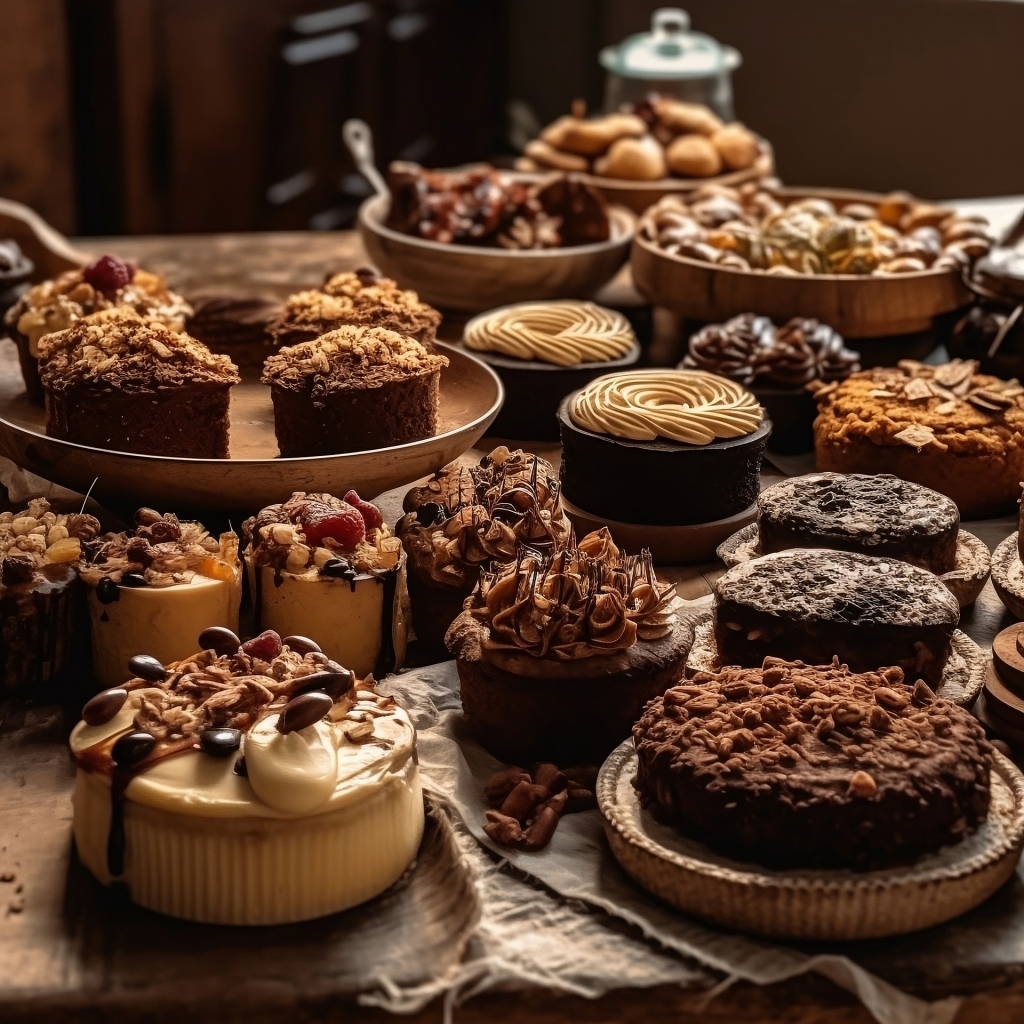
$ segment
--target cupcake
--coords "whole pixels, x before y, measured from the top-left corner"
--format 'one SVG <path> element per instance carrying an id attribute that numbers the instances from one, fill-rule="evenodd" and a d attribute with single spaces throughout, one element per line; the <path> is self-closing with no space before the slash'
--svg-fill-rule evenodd
<path id="1" fill-rule="evenodd" d="M 100 311 L 117 307 L 128 307 L 144 318 L 157 321 L 172 331 L 181 331 L 192 310 L 182 297 L 169 289 L 161 276 L 137 269 L 133 264 L 106 254 L 80 270 L 68 271 L 56 278 L 34 286 L 6 312 L 4 322 L 18 349 L 20 362 L 28 396 L 36 404 L 43 404 L 44 395 L 37 364 L 40 340 L 46 335 L 65 330 L 81 318 Z"/>
<path id="2" fill-rule="evenodd" d="M 40 685 L 59 679 L 70 665 L 75 608 L 76 577 L 73 566 L 82 555 L 82 547 L 96 537 L 100 529 L 100 523 L 91 515 L 55 513 L 45 499 L 35 499 L 24 510 L 0 512 L 0 694 L 12 689 Z"/>
<path id="3" fill-rule="evenodd" d="M 479 586 L 448 632 L 446 642 L 457 663 L 462 704 L 471 734 L 493 755 L 513 765 L 542 761 L 563 765 L 599 764 L 628 734 L 647 702 L 681 680 L 693 637 L 691 626 L 674 613 L 673 588 L 657 579 L 648 551 L 635 558 L 620 552 L 605 529 L 585 536 L 578 545 L 546 554 L 520 547 L 515 561 L 482 572 Z"/>
<path id="4" fill-rule="evenodd" d="M 246 544 L 243 554 L 259 628 L 316 637 L 327 655 L 362 676 L 372 673 L 379 678 L 402 665 L 407 643 L 407 592 L 404 554 L 400 540 L 391 534 L 379 508 L 349 491 L 343 500 L 328 494 L 295 492 L 287 502 L 266 507 L 242 526 Z"/>
<path id="5" fill-rule="evenodd" d="M 467 467 L 455 462 L 435 474 L 425 485 L 411 489 L 405 499 L 406 514 L 396 528 L 409 559 L 409 581 L 413 621 L 417 638 L 432 651 L 445 655 L 444 636 L 478 581 L 481 570 L 493 562 L 514 561 L 519 543 L 541 553 L 564 546 L 572 532 L 560 505 L 558 480 L 549 462 L 521 450 L 510 451 L 503 445 L 482 458 L 478 466 Z"/>
<path id="6" fill-rule="evenodd" d="M 501 411 L 489 431 L 496 436 L 528 440 L 558 440 L 557 408 L 563 397 L 605 373 L 633 366 L 638 360 L 641 350 L 627 318 L 620 313 L 589 302 L 566 300 L 515 304 L 482 314 L 467 322 L 462 345 L 491 366 L 502 380 L 506 395 Z"/>
<path id="7" fill-rule="evenodd" d="M 143 319 L 129 309 L 109 309 L 74 321 L 68 329 L 46 335 L 39 344 L 39 368 L 46 401 L 46 431 L 49 436 L 90 447 L 179 458 L 224 459 L 229 457 L 229 398 L 231 387 L 241 381 L 236 368 L 225 355 L 214 355 L 205 345 L 156 321 Z"/>
<path id="8" fill-rule="evenodd" d="M 21 250 L 17 242 L 12 239 L 0 240 L 0 318 L 30 289 L 29 280 L 34 271 L 34 264 Z"/>
<path id="9" fill-rule="evenodd" d="M 176 917 L 216 924 L 259 925 L 302 921 L 341 911 L 379 895 L 402 875 L 417 852 L 425 823 L 413 725 L 404 711 L 330 659 L 308 638 L 282 638 L 269 631 L 243 644 L 226 629 L 212 629 L 186 643 L 195 653 L 166 665 L 146 652 L 133 658 L 133 676 L 121 687 L 105 690 L 87 703 L 69 741 L 77 768 L 72 824 L 79 859 L 103 885 L 121 881 L 138 905 Z"/>
<path id="10" fill-rule="evenodd" d="M 105 534 L 87 542 L 76 570 L 85 584 L 91 628 L 93 670 L 101 686 L 119 686 L 130 676 L 129 659 L 141 649 L 166 663 L 185 657 L 195 649 L 194 638 L 210 624 L 237 630 L 241 590 L 241 565 L 238 558 L 238 538 L 232 531 L 213 538 L 201 523 L 180 521 L 176 516 L 145 508 L 136 513 L 134 530 Z"/>
<path id="11" fill-rule="evenodd" d="M 748 313 L 733 318 L 723 324 L 706 326 L 691 337 L 688 352 L 679 368 L 698 369 L 728 377 L 751 389 L 773 423 L 769 449 L 785 454 L 798 454 L 814 450 L 813 425 L 816 412 L 815 401 L 805 386 L 814 381 L 827 382 L 843 380 L 860 369 L 858 353 L 846 348 L 840 335 L 825 324 L 810 318 L 793 318 L 778 328 L 768 318 Z"/>
<path id="12" fill-rule="evenodd" d="M 271 387 L 276 433 L 281 457 L 313 456 L 372 450 L 432 437 L 438 431 L 441 370 L 449 365 L 446 357 L 430 353 L 419 341 L 384 329 L 347 326 L 280 351 L 265 362 L 262 381 Z"/>
<path id="13" fill-rule="evenodd" d="M 1017 380 L 1006 381 L 978 373 L 977 362 L 957 360 L 937 367 L 904 360 L 896 368 L 879 368 L 854 374 L 844 382 L 819 385 L 815 394 L 820 409 L 814 425 L 816 469 L 846 473 L 890 473 L 945 494 L 956 503 L 964 519 L 985 518 L 1015 511 L 1024 472 L 1024 390 Z"/>
<path id="14" fill-rule="evenodd" d="M 280 311 L 280 302 L 254 296 L 244 297 L 225 295 L 205 295 L 193 297 L 194 311 L 184 326 L 189 335 L 206 345 L 212 352 L 226 355 L 240 368 L 246 370 L 261 370 L 265 359 L 276 351 L 276 344 L 269 330 L 270 326 Z"/>
<path id="15" fill-rule="evenodd" d="M 746 512 L 757 497 L 762 454 L 772 426 L 754 396 L 736 382 L 704 371 L 655 369 L 605 375 L 562 401 L 558 413 L 563 448 L 561 475 L 564 498 L 585 512 L 611 521 L 657 525 L 687 525 L 715 522 Z"/>

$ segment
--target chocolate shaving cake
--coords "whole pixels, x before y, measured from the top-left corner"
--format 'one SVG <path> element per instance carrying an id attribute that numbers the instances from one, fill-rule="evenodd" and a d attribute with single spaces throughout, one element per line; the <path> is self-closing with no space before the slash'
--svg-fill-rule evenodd
<path id="1" fill-rule="evenodd" d="M 263 361 L 277 349 L 274 337 L 269 332 L 269 327 L 280 311 L 280 303 L 265 298 L 224 295 L 206 295 L 193 299 L 194 313 L 186 323 L 186 329 L 191 336 L 204 343 L 214 352 L 228 355 L 242 369 L 262 369 Z"/>
<path id="2" fill-rule="evenodd" d="M 633 731 L 638 758 L 635 786 L 642 805 L 661 821 L 727 855 L 780 870 L 800 868 L 875 870 L 909 863 L 962 839 L 985 820 L 989 810 L 992 751 L 979 724 L 969 713 L 937 697 L 922 680 L 908 685 L 900 668 L 890 667 L 857 673 L 837 663 L 815 667 L 768 657 L 761 666 L 701 673 L 652 701 Z"/>
<path id="3" fill-rule="evenodd" d="M 814 664 L 830 663 L 834 656 L 855 671 L 869 671 L 880 663 L 899 666 L 911 679 L 922 678 L 937 689 L 950 651 L 952 636 L 959 621 L 959 603 L 933 573 L 902 561 L 831 550 L 799 549 L 765 555 L 731 568 L 715 582 L 715 637 L 721 664 L 757 667 L 767 655 Z"/>
<path id="4" fill-rule="evenodd" d="M 818 473 L 789 478 L 765 489 L 758 498 L 758 527 L 762 554 L 797 548 L 827 548 L 898 559 L 942 574 L 954 569 L 960 516 L 955 502 L 933 490 L 890 475 Z"/>
<path id="5" fill-rule="evenodd" d="M 121 308 L 101 312 L 74 322 L 68 329 L 45 337 L 40 341 L 40 373 L 46 397 L 46 434 L 85 446 L 163 456 L 215 459 L 228 458 L 230 388 L 241 381 L 236 368 L 225 355 L 214 355 L 206 346 L 185 334 Z"/>
<path id="6" fill-rule="evenodd" d="M 370 450 L 419 440 L 437 434 L 441 369 L 449 365 L 446 357 L 430 353 L 420 342 L 384 329 L 346 326 L 295 346 L 284 348 L 265 362 L 262 381 L 271 387 L 277 438 L 281 457 L 315 456 Z"/>

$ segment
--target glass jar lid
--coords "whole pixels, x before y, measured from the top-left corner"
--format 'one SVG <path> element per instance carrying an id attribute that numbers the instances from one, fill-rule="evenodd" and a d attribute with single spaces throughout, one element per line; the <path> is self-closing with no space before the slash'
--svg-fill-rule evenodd
<path id="1" fill-rule="evenodd" d="M 690 16 L 680 8 L 660 8 L 653 13 L 651 31 L 635 34 L 616 46 L 609 46 L 601 51 L 599 60 L 606 70 L 626 78 L 660 80 L 704 78 L 716 76 L 739 66 L 742 59 L 738 51 L 731 47 L 722 45 L 706 34 L 690 31 Z"/>

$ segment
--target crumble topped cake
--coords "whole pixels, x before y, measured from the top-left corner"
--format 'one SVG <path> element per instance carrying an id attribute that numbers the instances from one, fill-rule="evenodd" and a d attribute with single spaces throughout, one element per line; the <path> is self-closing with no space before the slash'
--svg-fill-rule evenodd
<path id="1" fill-rule="evenodd" d="M 175 515 L 144 508 L 136 512 L 134 529 L 90 538 L 76 567 L 86 587 L 91 624 L 94 672 L 102 685 L 116 686 L 128 678 L 128 659 L 141 647 L 165 662 L 179 659 L 191 652 L 197 632 L 212 624 L 237 629 L 241 592 L 241 567 L 238 556 L 238 536 L 231 531 L 214 538 L 200 522 L 180 521 Z"/>
<path id="2" fill-rule="evenodd" d="M 652 701 L 632 732 L 639 760 L 635 785 L 642 804 L 660 821 L 728 855 L 777 869 L 808 868 L 875 870 L 909 863 L 962 839 L 985 820 L 989 808 L 992 750 L 979 723 L 966 711 L 937 697 L 921 679 L 911 683 L 897 666 L 857 673 L 838 663 L 817 667 L 767 657 L 762 666 L 703 672 Z"/>
<path id="3" fill-rule="evenodd" d="M 82 445 L 124 451 L 190 458 L 228 458 L 228 408 L 230 388 L 241 381 L 236 368 L 226 356 L 212 354 L 206 346 L 155 321 L 145 320 L 130 310 L 112 309 L 75 321 L 69 329 L 48 335 L 40 342 L 40 375 L 46 395 L 47 434 Z"/>
<path id="4" fill-rule="evenodd" d="M 82 547 L 99 534 L 100 523 L 92 515 L 55 513 L 45 499 L 34 499 L 22 511 L 0 513 L 0 690 L 45 683 L 57 678 L 68 666 L 71 653 L 75 575 L 72 565 L 81 557 Z"/>
<path id="5" fill-rule="evenodd" d="M 56 278 L 34 286 L 6 313 L 4 322 L 17 345 L 23 374 L 30 399 L 38 404 L 43 403 L 43 392 L 37 365 L 40 340 L 46 335 L 67 329 L 77 320 L 103 310 L 120 307 L 130 308 L 144 318 L 156 320 L 174 331 L 181 331 L 193 310 L 182 297 L 168 288 L 163 276 L 137 269 L 133 264 L 106 254 L 80 270 L 68 271 Z"/>
<path id="6" fill-rule="evenodd" d="M 243 553 L 260 628 L 269 628 L 285 635 L 300 633 L 316 636 L 329 656 L 361 675 L 373 672 L 379 678 L 403 664 L 407 641 L 407 590 L 402 542 L 390 532 L 380 509 L 351 490 L 341 499 L 329 494 L 294 492 L 288 501 L 266 507 L 242 525 L 246 546 Z"/>
<path id="7" fill-rule="evenodd" d="M 1007 512 L 1015 505 L 1024 473 L 1024 389 L 1017 380 L 1005 381 L 977 372 L 977 362 L 957 360 L 936 367 L 907 360 L 892 368 L 879 368 L 854 374 L 844 382 L 823 385 L 816 390 L 819 412 L 815 424 L 816 469 L 843 472 L 888 472 L 944 493 L 956 502 L 964 518 L 983 518 Z"/>
<path id="8" fill-rule="evenodd" d="M 177 917 L 226 924 L 268 924 L 311 919 L 366 901 L 391 885 L 411 862 L 423 833 L 424 811 L 415 752 L 415 729 L 404 711 L 323 653 L 314 641 L 267 631 L 244 643 L 228 629 L 204 629 L 187 658 L 166 664 L 146 653 L 131 658 L 132 677 L 121 687 L 105 690 L 87 703 L 70 740 L 78 771 L 73 801 L 75 841 L 81 860 L 103 884 L 124 881 L 137 904 Z"/>
<path id="9" fill-rule="evenodd" d="M 440 371 L 449 364 L 446 357 L 431 353 L 417 340 L 385 329 L 345 326 L 298 345 L 284 348 L 265 362 L 262 381 L 271 387 L 275 413 L 275 426 L 281 457 L 320 455 L 374 449 L 421 439 L 437 433 Z"/>

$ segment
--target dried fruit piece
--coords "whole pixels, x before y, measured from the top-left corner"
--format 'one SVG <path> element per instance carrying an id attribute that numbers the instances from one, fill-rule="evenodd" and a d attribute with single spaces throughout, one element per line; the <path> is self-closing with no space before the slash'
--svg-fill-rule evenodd
<path id="1" fill-rule="evenodd" d="M 105 255 L 83 268 L 82 275 L 84 280 L 94 288 L 108 296 L 127 286 L 133 279 L 135 275 L 135 265 L 111 255 Z"/>
<path id="2" fill-rule="evenodd" d="M 352 551 L 365 539 L 366 527 L 363 517 L 357 509 L 347 502 L 339 500 L 336 505 L 310 501 L 304 507 L 298 516 L 307 544 L 314 547 L 322 545 L 325 539 L 329 538 L 336 542 L 343 550 Z"/>
<path id="3" fill-rule="evenodd" d="M 241 650 L 249 656 L 270 662 L 282 652 L 282 640 L 279 634 L 272 630 L 267 630 L 247 641 L 241 645 Z"/>
<path id="4" fill-rule="evenodd" d="M 381 511 L 376 505 L 362 499 L 355 490 L 349 490 L 344 496 L 343 500 L 357 510 L 363 518 L 366 530 L 378 529 L 383 525 L 384 519 Z"/>

